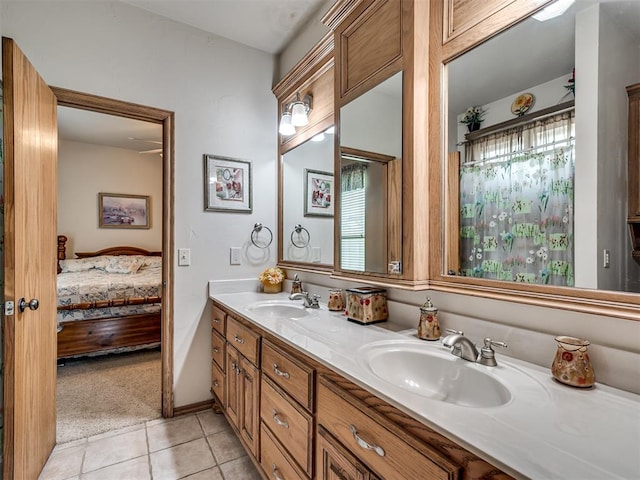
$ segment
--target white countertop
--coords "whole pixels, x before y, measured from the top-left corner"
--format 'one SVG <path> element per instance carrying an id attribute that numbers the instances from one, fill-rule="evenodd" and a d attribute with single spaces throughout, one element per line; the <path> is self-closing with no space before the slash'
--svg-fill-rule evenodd
<path id="1" fill-rule="evenodd" d="M 214 294 L 210 297 L 253 322 L 261 328 L 382 398 L 401 410 L 510 474 L 521 478 L 544 479 L 640 479 L 640 396 L 599 384 L 590 389 L 577 389 L 556 382 L 548 369 L 497 354 L 498 367 L 492 367 L 470 364 L 472 368 L 482 369 L 508 387 L 512 395 L 511 400 L 503 406 L 486 408 L 467 407 L 441 401 L 406 391 L 378 377 L 367 367 L 360 349 L 371 343 L 385 341 L 414 342 L 426 349 L 448 350 L 438 342 L 427 342 L 416 339 L 414 331 L 394 332 L 390 322 L 378 325 L 364 326 L 349 322 L 341 313 L 329 312 L 323 304 L 319 310 L 308 309 L 309 316 L 294 320 L 255 315 L 247 306 L 260 301 L 287 300 L 287 294 L 269 294 L 246 292 Z"/>

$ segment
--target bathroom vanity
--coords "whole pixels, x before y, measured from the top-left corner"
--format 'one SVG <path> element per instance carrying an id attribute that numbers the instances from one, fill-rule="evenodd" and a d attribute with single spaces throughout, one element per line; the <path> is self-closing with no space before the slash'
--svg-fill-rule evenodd
<path id="1" fill-rule="evenodd" d="M 287 294 L 271 295 L 247 292 L 212 294 L 212 390 L 218 408 L 226 415 L 249 454 L 267 479 L 313 479 L 344 478 L 355 479 L 438 478 L 449 479 L 500 478 L 635 478 L 640 472 L 635 447 L 640 442 L 639 417 L 640 396 L 597 384 L 593 389 L 577 389 L 556 383 L 547 369 L 497 354 L 498 367 L 487 367 L 455 357 L 442 343 L 417 340 L 415 329 L 395 331 L 398 325 L 363 326 L 350 323 L 341 313 L 328 311 L 323 303 L 319 309 L 310 309 L 288 299 Z"/>

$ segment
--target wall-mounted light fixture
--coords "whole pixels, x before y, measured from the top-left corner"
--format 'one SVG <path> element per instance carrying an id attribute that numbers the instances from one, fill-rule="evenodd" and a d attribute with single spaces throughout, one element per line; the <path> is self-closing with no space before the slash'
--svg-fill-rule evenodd
<path id="1" fill-rule="evenodd" d="M 309 121 L 308 116 L 312 109 L 312 96 L 308 94 L 301 101 L 299 93 L 296 93 L 296 100 L 290 104 L 284 104 L 283 111 L 280 121 L 279 128 L 279 133 L 284 136 L 289 136 L 295 134 L 295 127 L 299 127 L 307 125 Z"/>

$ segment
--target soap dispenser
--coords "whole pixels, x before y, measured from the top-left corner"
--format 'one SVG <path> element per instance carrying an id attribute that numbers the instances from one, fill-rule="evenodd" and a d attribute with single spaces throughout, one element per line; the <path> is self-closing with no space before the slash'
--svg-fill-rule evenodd
<path id="1" fill-rule="evenodd" d="M 441 337 L 441 332 L 437 314 L 438 310 L 434 306 L 428 297 L 426 301 L 420 308 L 420 317 L 417 336 L 421 339 L 428 340 L 437 340 Z"/>
<path id="2" fill-rule="evenodd" d="M 298 274 L 295 274 L 292 284 L 290 294 L 301 293 L 303 292 L 302 286 L 302 282 L 299 279 Z"/>

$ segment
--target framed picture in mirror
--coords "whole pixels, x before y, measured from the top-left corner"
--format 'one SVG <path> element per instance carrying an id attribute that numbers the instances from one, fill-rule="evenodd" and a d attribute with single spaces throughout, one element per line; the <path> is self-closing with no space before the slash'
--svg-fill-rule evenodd
<path id="1" fill-rule="evenodd" d="M 305 175 L 304 216 L 322 216 L 333 217 L 334 213 L 333 195 L 334 187 L 334 175 L 328 172 L 309 169 L 305 169 Z"/>
<path id="2" fill-rule="evenodd" d="M 150 197 L 148 196 L 108 193 L 99 193 L 99 228 L 150 229 Z"/>
<path id="3" fill-rule="evenodd" d="M 226 211 L 251 213 L 252 207 L 251 162 L 232 158 L 204 154 L 204 194 L 205 211 Z"/>

